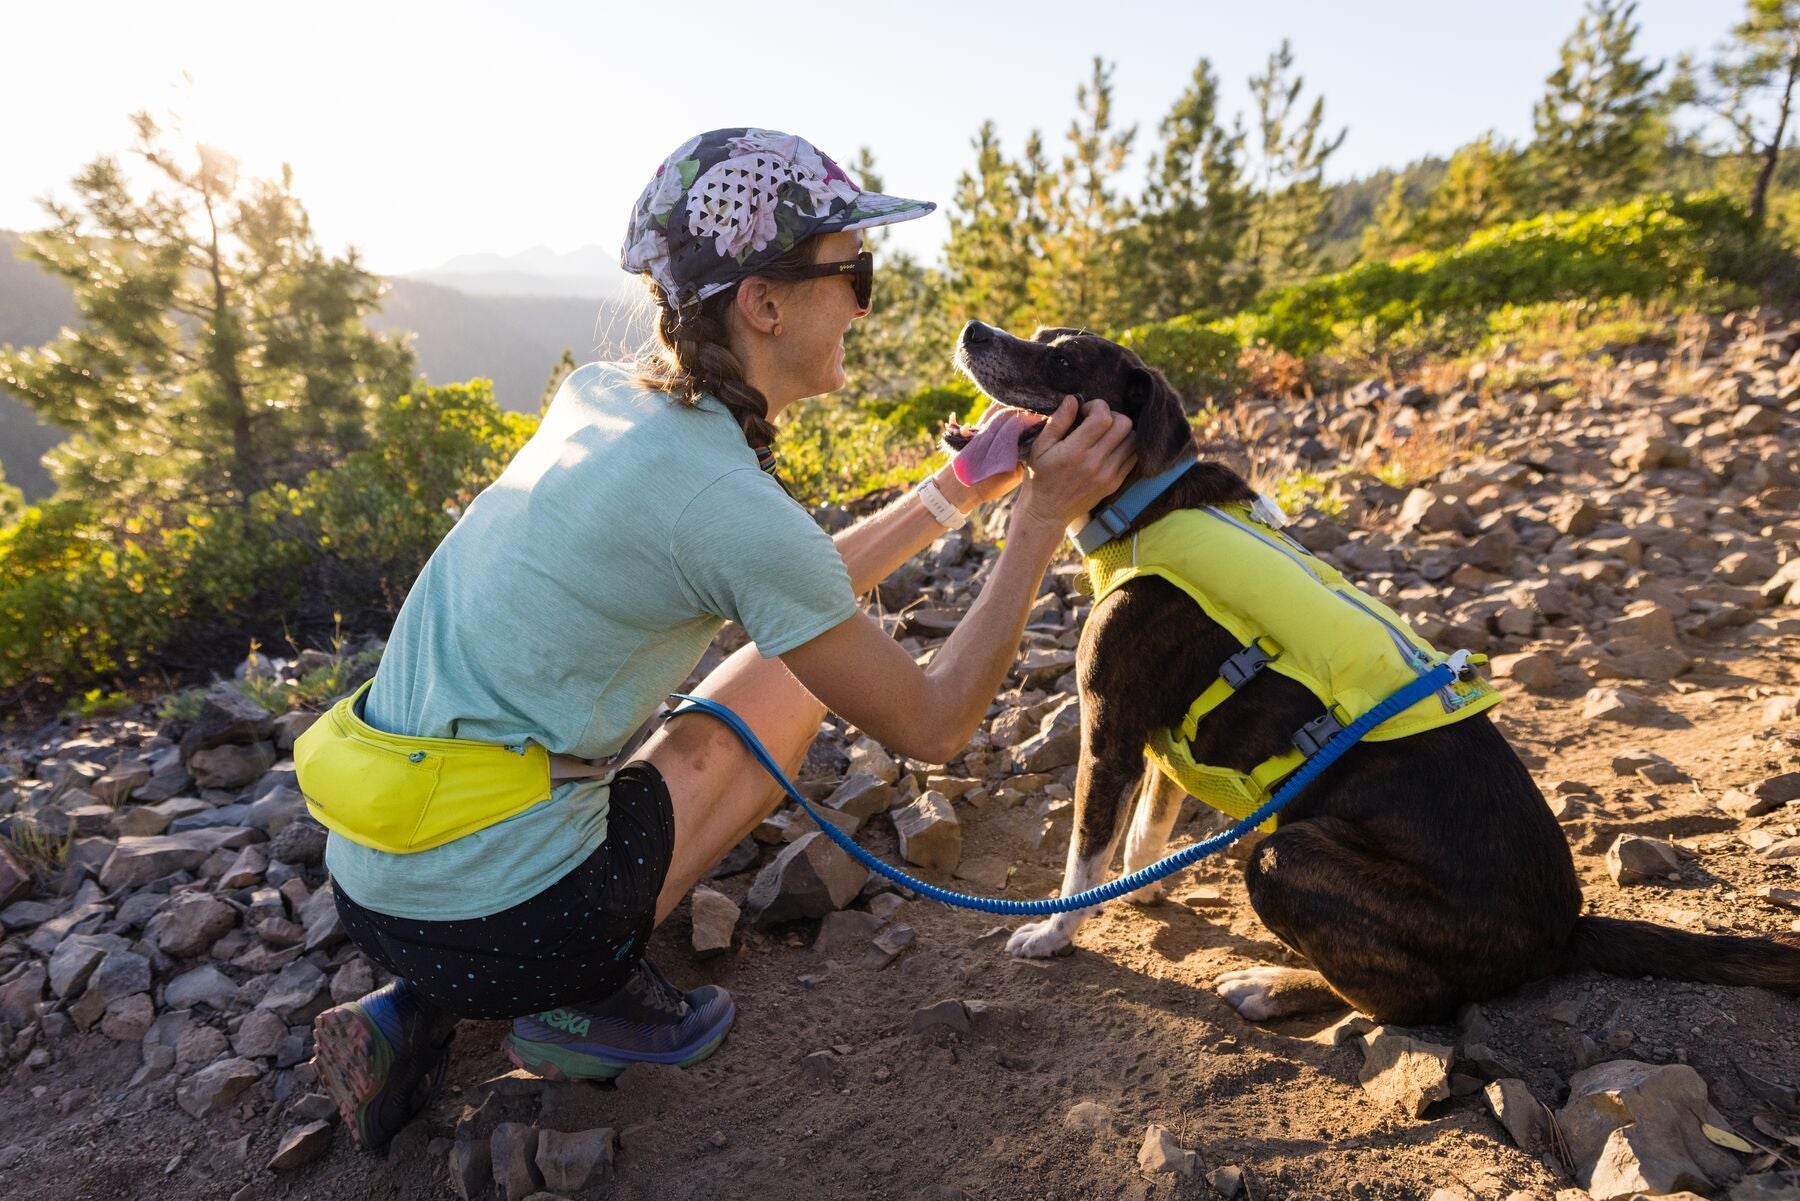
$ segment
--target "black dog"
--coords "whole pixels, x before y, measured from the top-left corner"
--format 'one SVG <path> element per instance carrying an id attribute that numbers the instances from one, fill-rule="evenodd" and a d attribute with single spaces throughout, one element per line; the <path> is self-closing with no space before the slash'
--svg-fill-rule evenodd
<path id="1" fill-rule="evenodd" d="M 1256 1021 L 1348 1003 L 1382 1021 L 1415 1022 L 1446 1018 L 1467 1002 L 1505 993 L 1531 980 L 1580 968 L 1800 992 L 1800 947 L 1755 938 L 1693 934 L 1644 922 L 1581 916 L 1582 899 L 1567 842 L 1526 768 L 1484 713 L 1401 739 L 1357 744 L 1283 812 L 1279 827 L 1252 850 L 1245 870 L 1250 901 L 1263 924 L 1317 970 L 1265 967 L 1227 973 L 1218 991 L 1246 1017 Z M 1125 831 L 1134 793 L 1140 798 L 1124 849 L 1124 871 L 1136 871 L 1162 856 L 1183 792 L 1144 760 L 1152 731 L 1177 723 L 1241 644 L 1173 583 L 1149 575 L 1130 580 L 1096 605 L 1081 634 L 1077 662 L 1082 724 L 1074 819 L 1062 896 L 1100 884 Z M 993 401 L 1039 413 L 1052 412 L 1064 395 L 1103 399 L 1134 422 L 1139 462 L 1132 479 L 1157 475 L 1195 447 L 1177 392 L 1130 351 L 1097 336 L 1068 328 L 1041 329 L 1030 342 L 972 321 L 957 346 L 957 363 Z M 1285 676 L 1263 670 L 1203 721 L 1192 748 L 1196 761 L 1244 771 L 1285 749 L 1294 731 L 1325 710 L 1310 690 Z M 1201 460 L 1138 517 L 1137 529 L 1176 509 L 1255 499 L 1244 479 L 1220 464 Z M 1020 926 L 1007 944 L 1015 956 L 1042 957 L 1065 951 L 1085 914 L 1067 914 Z M 970 432 L 955 426 L 945 437 L 954 448 L 966 443 Z"/>

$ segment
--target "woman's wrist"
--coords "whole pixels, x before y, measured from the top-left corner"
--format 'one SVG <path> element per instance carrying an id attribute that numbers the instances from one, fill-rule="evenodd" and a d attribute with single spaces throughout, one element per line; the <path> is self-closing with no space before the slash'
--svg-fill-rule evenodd
<path id="1" fill-rule="evenodd" d="M 980 498 L 975 490 L 961 481 L 950 464 L 946 464 L 927 478 L 936 485 L 940 494 L 966 516 L 980 503 Z"/>

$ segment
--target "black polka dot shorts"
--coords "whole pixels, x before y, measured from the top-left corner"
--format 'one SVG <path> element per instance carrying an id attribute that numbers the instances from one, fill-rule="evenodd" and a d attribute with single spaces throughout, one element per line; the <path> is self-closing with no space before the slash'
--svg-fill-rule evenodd
<path id="1" fill-rule="evenodd" d="M 640 760 L 618 771 L 611 786 L 606 840 L 588 859 L 544 891 L 519 904 L 483 918 L 436 922 L 397 918 L 366 909 L 335 888 L 337 910 L 349 938 L 367 958 L 393 974 L 410 980 L 427 999 L 459 1017 L 488 1020 L 514 1017 L 603 999 L 619 989 L 637 966 L 654 925 L 656 901 L 669 868 L 674 842 L 674 814 L 667 786 L 655 767 Z"/>

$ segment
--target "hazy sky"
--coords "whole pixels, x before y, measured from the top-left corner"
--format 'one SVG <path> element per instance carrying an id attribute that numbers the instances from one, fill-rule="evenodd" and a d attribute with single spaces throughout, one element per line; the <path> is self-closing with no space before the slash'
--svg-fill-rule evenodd
<path id="1" fill-rule="evenodd" d="M 125 150 L 130 110 L 178 108 L 194 133 L 269 173 L 286 160 L 322 240 L 334 250 L 353 243 L 377 271 L 401 272 L 433 266 L 458 253 L 618 244 L 633 199 L 660 159 L 695 131 L 745 123 L 800 133 L 842 161 L 869 144 L 891 192 L 947 203 L 981 120 L 993 117 L 1010 153 L 1038 126 L 1057 150 L 1093 54 L 1116 62 L 1116 116 L 1147 140 L 1203 55 L 1225 81 L 1227 108 L 1248 107 L 1246 80 L 1285 34 L 1311 92 L 1323 91 L 1330 123 L 1350 127 L 1330 174 L 1339 179 L 1454 148 L 1490 128 L 1515 139 L 1529 134 L 1532 104 L 1581 10 L 1580 0 L 1403 0 L 1016 4 L 914 0 L 888 5 L 761 5 L 694 0 L 632 5 L 597 2 L 230 4 L 0 0 L 0 26 L 8 33 L 6 146 L 0 160 L 0 229 L 40 225 L 37 201 L 98 153 Z M 1640 0 L 1641 46 L 1657 57 L 1710 49 L 1741 15 L 1742 0 Z M 941 212 L 897 230 L 906 247 L 932 256 L 948 229 Z"/>

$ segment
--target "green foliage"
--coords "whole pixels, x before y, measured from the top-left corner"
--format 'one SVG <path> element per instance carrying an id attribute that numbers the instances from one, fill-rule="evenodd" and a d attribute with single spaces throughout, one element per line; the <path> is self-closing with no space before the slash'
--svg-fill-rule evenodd
<path id="1" fill-rule="evenodd" d="M 1364 236 L 1364 257 L 1388 257 L 1425 250 L 1441 250 L 1457 245 L 1481 229 L 1526 215 L 1528 184 L 1522 152 L 1497 141 L 1491 133 L 1459 149 L 1448 163 L 1441 181 L 1416 208 L 1410 204 L 1399 180 Z"/>
<path id="2" fill-rule="evenodd" d="M 1253 177 L 1257 185 L 1245 244 L 1246 275 L 1279 285 L 1291 282 L 1310 273 L 1327 207 L 1323 191 L 1323 171 L 1330 157 L 1343 144 L 1347 128 L 1332 135 L 1324 131 L 1324 97 L 1317 97 L 1302 112 L 1303 77 L 1296 73 L 1290 43 L 1286 38 L 1269 57 L 1264 73 L 1249 80 L 1257 108 L 1258 155 Z"/>
<path id="3" fill-rule="evenodd" d="M 499 472 L 537 425 L 534 417 L 500 411 L 485 380 L 441 388 L 421 387 L 375 410 L 371 445 L 333 469 L 313 471 L 296 485 L 276 484 L 253 496 L 247 509 L 210 509 L 197 505 L 98 514 L 92 505 L 66 500 L 26 509 L 20 520 L 0 532 L 0 688 L 36 682 L 65 688 L 144 671 L 176 646 L 218 644 L 218 632 L 259 621 L 268 633 L 285 627 L 316 628 L 333 611 L 378 614 L 395 612 L 412 580 L 462 510 Z"/>
<path id="4" fill-rule="evenodd" d="M 1634 56 L 1637 32 L 1634 0 L 1590 0 L 1586 11 L 1562 48 L 1560 66 L 1546 79 L 1546 89 L 1534 112 L 1534 140 L 1530 149 L 1531 175 L 1540 206 L 1556 208 L 1621 200 L 1637 193 L 1647 180 L 1666 132 L 1667 99 L 1654 88 L 1663 67 Z"/>
<path id="5" fill-rule="evenodd" d="M 1119 343 L 1135 351 L 1147 364 L 1158 368 L 1190 404 L 1208 404 L 1232 395 L 1243 380 L 1237 362 L 1244 344 L 1234 335 L 1205 322 L 1200 315 L 1189 315 L 1135 327 L 1120 334 Z"/>
<path id="6" fill-rule="evenodd" d="M 78 720 L 89 720 L 97 717 L 117 715 L 130 709 L 134 703 L 133 698 L 127 694 L 116 690 L 110 691 L 92 687 L 71 700 L 65 710 L 68 715 Z"/>
<path id="7" fill-rule="evenodd" d="M 164 722 L 191 723 L 199 718 L 204 705 L 205 688 L 192 687 L 175 691 L 164 696 L 157 709 L 157 717 Z"/>
<path id="8" fill-rule="evenodd" d="M 781 417 L 779 473 L 798 499 L 807 504 L 843 503 L 880 488 L 904 485 L 916 479 L 921 466 L 934 454 L 934 437 L 924 432 L 912 433 L 872 416 L 864 408 L 828 397 L 800 401 L 787 409 Z"/>
<path id="9" fill-rule="evenodd" d="M 1228 132 L 1218 115 L 1218 79 L 1204 58 L 1158 129 L 1164 143 L 1160 154 L 1153 155 L 1138 221 L 1129 229 L 1120 270 L 1124 294 L 1134 321 L 1159 321 L 1199 310 L 1231 308 L 1254 295 L 1256 280 L 1244 274 L 1237 257 L 1250 221 L 1250 196 L 1243 178 L 1244 133 L 1241 124 Z"/>
<path id="10" fill-rule="evenodd" d="M 1710 87 L 1702 91 L 1692 83 L 1693 64 L 1683 63 L 1681 100 L 1710 109 L 1723 119 L 1731 138 L 1728 150 L 1740 157 L 1743 168 L 1738 174 L 1749 179 L 1746 194 L 1751 221 L 1761 224 L 1765 217 L 1791 117 L 1796 83 L 1800 81 L 1800 0 L 1747 0 L 1744 19 L 1732 29 L 1732 38 L 1709 68 Z"/>
<path id="11" fill-rule="evenodd" d="M 930 386 L 917 389 L 900 400 L 892 402 L 873 402 L 866 406 L 867 411 L 879 418 L 902 437 L 937 437 L 945 420 L 954 417 L 968 419 L 982 407 L 985 398 L 966 378 L 958 376 L 943 386 Z"/>
<path id="12" fill-rule="evenodd" d="M 25 505 L 21 490 L 8 484 L 3 470 L 0 470 L 0 527 L 17 518 Z"/>
<path id="13" fill-rule="evenodd" d="M 412 368 L 410 352 L 367 331 L 362 320 L 377 302 L 381 284 L 351 256 L 331 258 L 320 250 L 285 170 L 280 181 L 240 180 L 236 161 L 204 145 L 185 163 L 148 115 L 133 118 L 148 191 L 113 157 L 98 158 L 74 178 L 75 206 L 45 202 L 53 225 L 24 239 L 29 257 L 71 286 L 82 322 L 39 350 L 0 350 L 0 383 L 47 419 L 76 432 L 51 458 L 63 498 L 104 502 L 129 511 L 146 504 L 227 503 L 246 508 L 258 490 L 333 463 L 365 438 L 364 409 L 373 396 L 401 391 Z"/>
<path id="14" fill-rule="evenodd" d="M 1122 318 L 1122 282 L 1119 270 L 1124 230 L 1135 210 L 1130 200 L 1121 194 L 1118 181 L 1136 135 L 1136 127 L 1115 128 L 1112 108 L 1114 67 L 1095 55 L 1089 80 L 1077 87 L 1077 115 L 1066 132 L 1067 149 L 1057 171 L 1045 178 L 1039 188 L 1045 227 L 1030 276 L 1030 299 L 1037 314 L 1053 314 L 1056 324 L 1109 329 Z"/>

